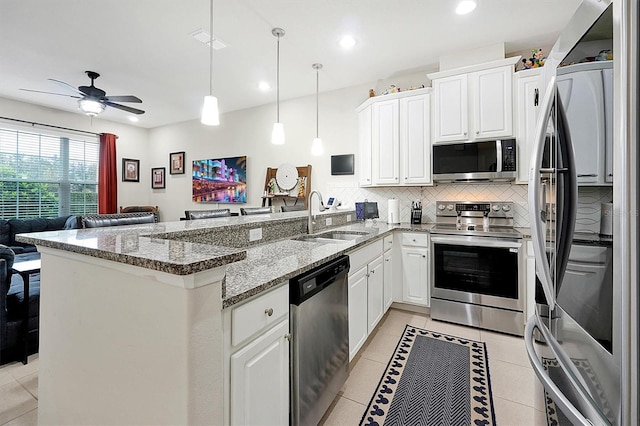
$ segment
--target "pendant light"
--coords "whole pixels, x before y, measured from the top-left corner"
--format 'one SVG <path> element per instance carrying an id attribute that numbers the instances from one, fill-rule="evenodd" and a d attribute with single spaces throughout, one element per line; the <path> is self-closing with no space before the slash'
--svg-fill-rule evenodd
<path id="1" fill-rule="evenodd" d="M 322 141 L 319 136 L 319 70 L 322 69 L 323 65 L 319 63 L 316 63 L 311 66 L 316 72 L 316 136 L 313 140 L 311 150 L 312 155 L 317 156 L 323 155 L 324 151 Z"/>
<path id="2" fill-rule="evenodd" d="M 220 123 L 219 119 L 218 100 L 213 94 L 212 85 L 213 87 L 213 37 L 214 39 L 213 30 L 213 0 L 210 0 L 210 30 L 209 57 L 210 61 L 209 74 L 209 95 L 205 95 L 201 115 L 201 123 L 210 126 L 216 126 Z"/>
<path id="3" fill-rule="evenodd" d="M 280 121 L 279 112 L 279 77 L 280 55 L 280 38 L 285 35 L 285 31 L 280 28 L 273 28 L 272 33 L 277 39 L 277 77 L 276 82 L 277 104 L 277 117 L 276 122 L 273 127 L 271 139 L 271 143 L 277 145 L 281 145 L 285 143 L 285 138 L 283 125 Z"/>

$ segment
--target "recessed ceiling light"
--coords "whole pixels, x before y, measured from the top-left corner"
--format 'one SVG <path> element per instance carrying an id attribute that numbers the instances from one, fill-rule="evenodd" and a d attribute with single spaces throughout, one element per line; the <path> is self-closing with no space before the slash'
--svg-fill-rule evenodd
<path id="1" fill-rule="evenodd" d="M 339 42 L 341 46 L 345 49 L 347 49 L 351 48 L 356 44 L 356 40 L 350 35 L 345 35 Z"/>
<path id="2" fill-rule="evenodd" d="M 266 91 L 271 89 L 271 87 L 269 83 L 264 81 L 262 81 L 258 84 L 258 88 L 263 91 Z"/>
<path id="3" fill-rule="evenodd" d="M 139 120 L 139 118 L 135 116 L 130 116 L 128 117 L 129 121 L 134 122 L 138 122 Z"/>
<path id="4" fill-rule="evenodd" d="M 463 0 L 458 3 L 456 10 L 456 14 L 462 15 L 467 14 L 471 12 L 475 9 L 477 5 L 475 0 Z"/>

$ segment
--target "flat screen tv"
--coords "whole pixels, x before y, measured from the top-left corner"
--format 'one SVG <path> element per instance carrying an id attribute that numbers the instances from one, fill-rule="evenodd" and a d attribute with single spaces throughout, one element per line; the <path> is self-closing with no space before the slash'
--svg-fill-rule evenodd
<path id="1" fill-rule="evenodd" d="M 331 175 L 354 175 L 354 154 L 346 154 L 344 155 L 331 155 Z"/>
<path id="2" fill-rule="evenodd" d="M 247 196 L 246 187 L 246 156 L 234 157 L 200 160 L 194 160 L 192 163 L 192 201 L 203 203 L 246 203 Z"/>

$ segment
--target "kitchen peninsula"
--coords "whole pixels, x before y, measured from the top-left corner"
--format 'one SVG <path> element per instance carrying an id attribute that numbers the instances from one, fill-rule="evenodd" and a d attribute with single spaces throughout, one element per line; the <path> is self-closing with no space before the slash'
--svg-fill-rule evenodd
<path id="1" fill-rule="evenodd" d="M 333 243 L 321 243 L 293 239 L 306 231 L 307 214 L 303 211 L 268 215 L 38 233 L 19 236 L 20 241 L 36 244 L 42 255 L 39 399 L 39 422 L 46 424 L 229 424 L 229 360 L 231 309 L 246 299 L 279 287 L 290 278 L 358 247 L 380 239 L 393 230 L 385 224 L 352 224 L 354 212 L 339 212 L 326 215 L 335 228 L 361 231 L 363 235 L 357 239 Z M 427 230 L 429 225 L 413 225 L 411 230 Z"/>

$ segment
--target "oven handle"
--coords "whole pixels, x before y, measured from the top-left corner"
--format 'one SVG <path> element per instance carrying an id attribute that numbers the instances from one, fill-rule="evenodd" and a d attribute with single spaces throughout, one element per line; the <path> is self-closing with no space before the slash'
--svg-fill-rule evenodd
<path id="1" fill-rule="evenodd" d="M 536 128 L 536 136 L 530 165 L 529 180 L 529 208 L 531 235 L 531 239 L 535 255 L 536 273 L 541 283 L 546 300 L 550 310 L 555 309 L 555 295 L 549 262 L 546 257 L 544 224 L 542 219 L 546 220 L 546 214 L 541 207 L 542 202 L 546 204 L 546 200 L 540 200 L 541 180 L 542 173 L 555 173 L 554 169 L 541 169 L 548 124 L 555 96 L 556 86 L 556 77 L 554 76 L 550 81 L 545 94 Z M 546 185 L 544 188 L 546 197 Z"/>
<path id="2" fill-rule="evenodd" d="M 432 234 L 431 239 L 432 243 L 436 243 L 452 245 L 497 248 L 511 248 L 520 249 L 522 246 L 522 242 L 504 239 L 493 239 L 486 237 L 461 237 L 449 236 L 445 237 L 441 236 L 433 236 Z"/>
<path id="3" fill-rule="evenodd" d="M 528 357 L 535 373 L 553 400 L 562 410 L 572 423 L 586 426 L 601 425 L 610 425 L 610 423 L 597 409 L 593 408 L 589 410 L 591 415 L 595 417 L 594 422 L 586 418 L 567 398 L 553 381 L 544 368 L 534 348 L 534 332 L 536 328 L 540 331 L 550 350 L 558 361 L 565 374 L 569 379 L 573 388 L 587 406 L 593 405 L 584 395 L 581 388 L 574 381 L 571 374 L 568 374 L 555 339 L 551 334 L 547 327 L 543 324 L 537 312 L 528 319 L 525 327 L 524 340 Z"/>

